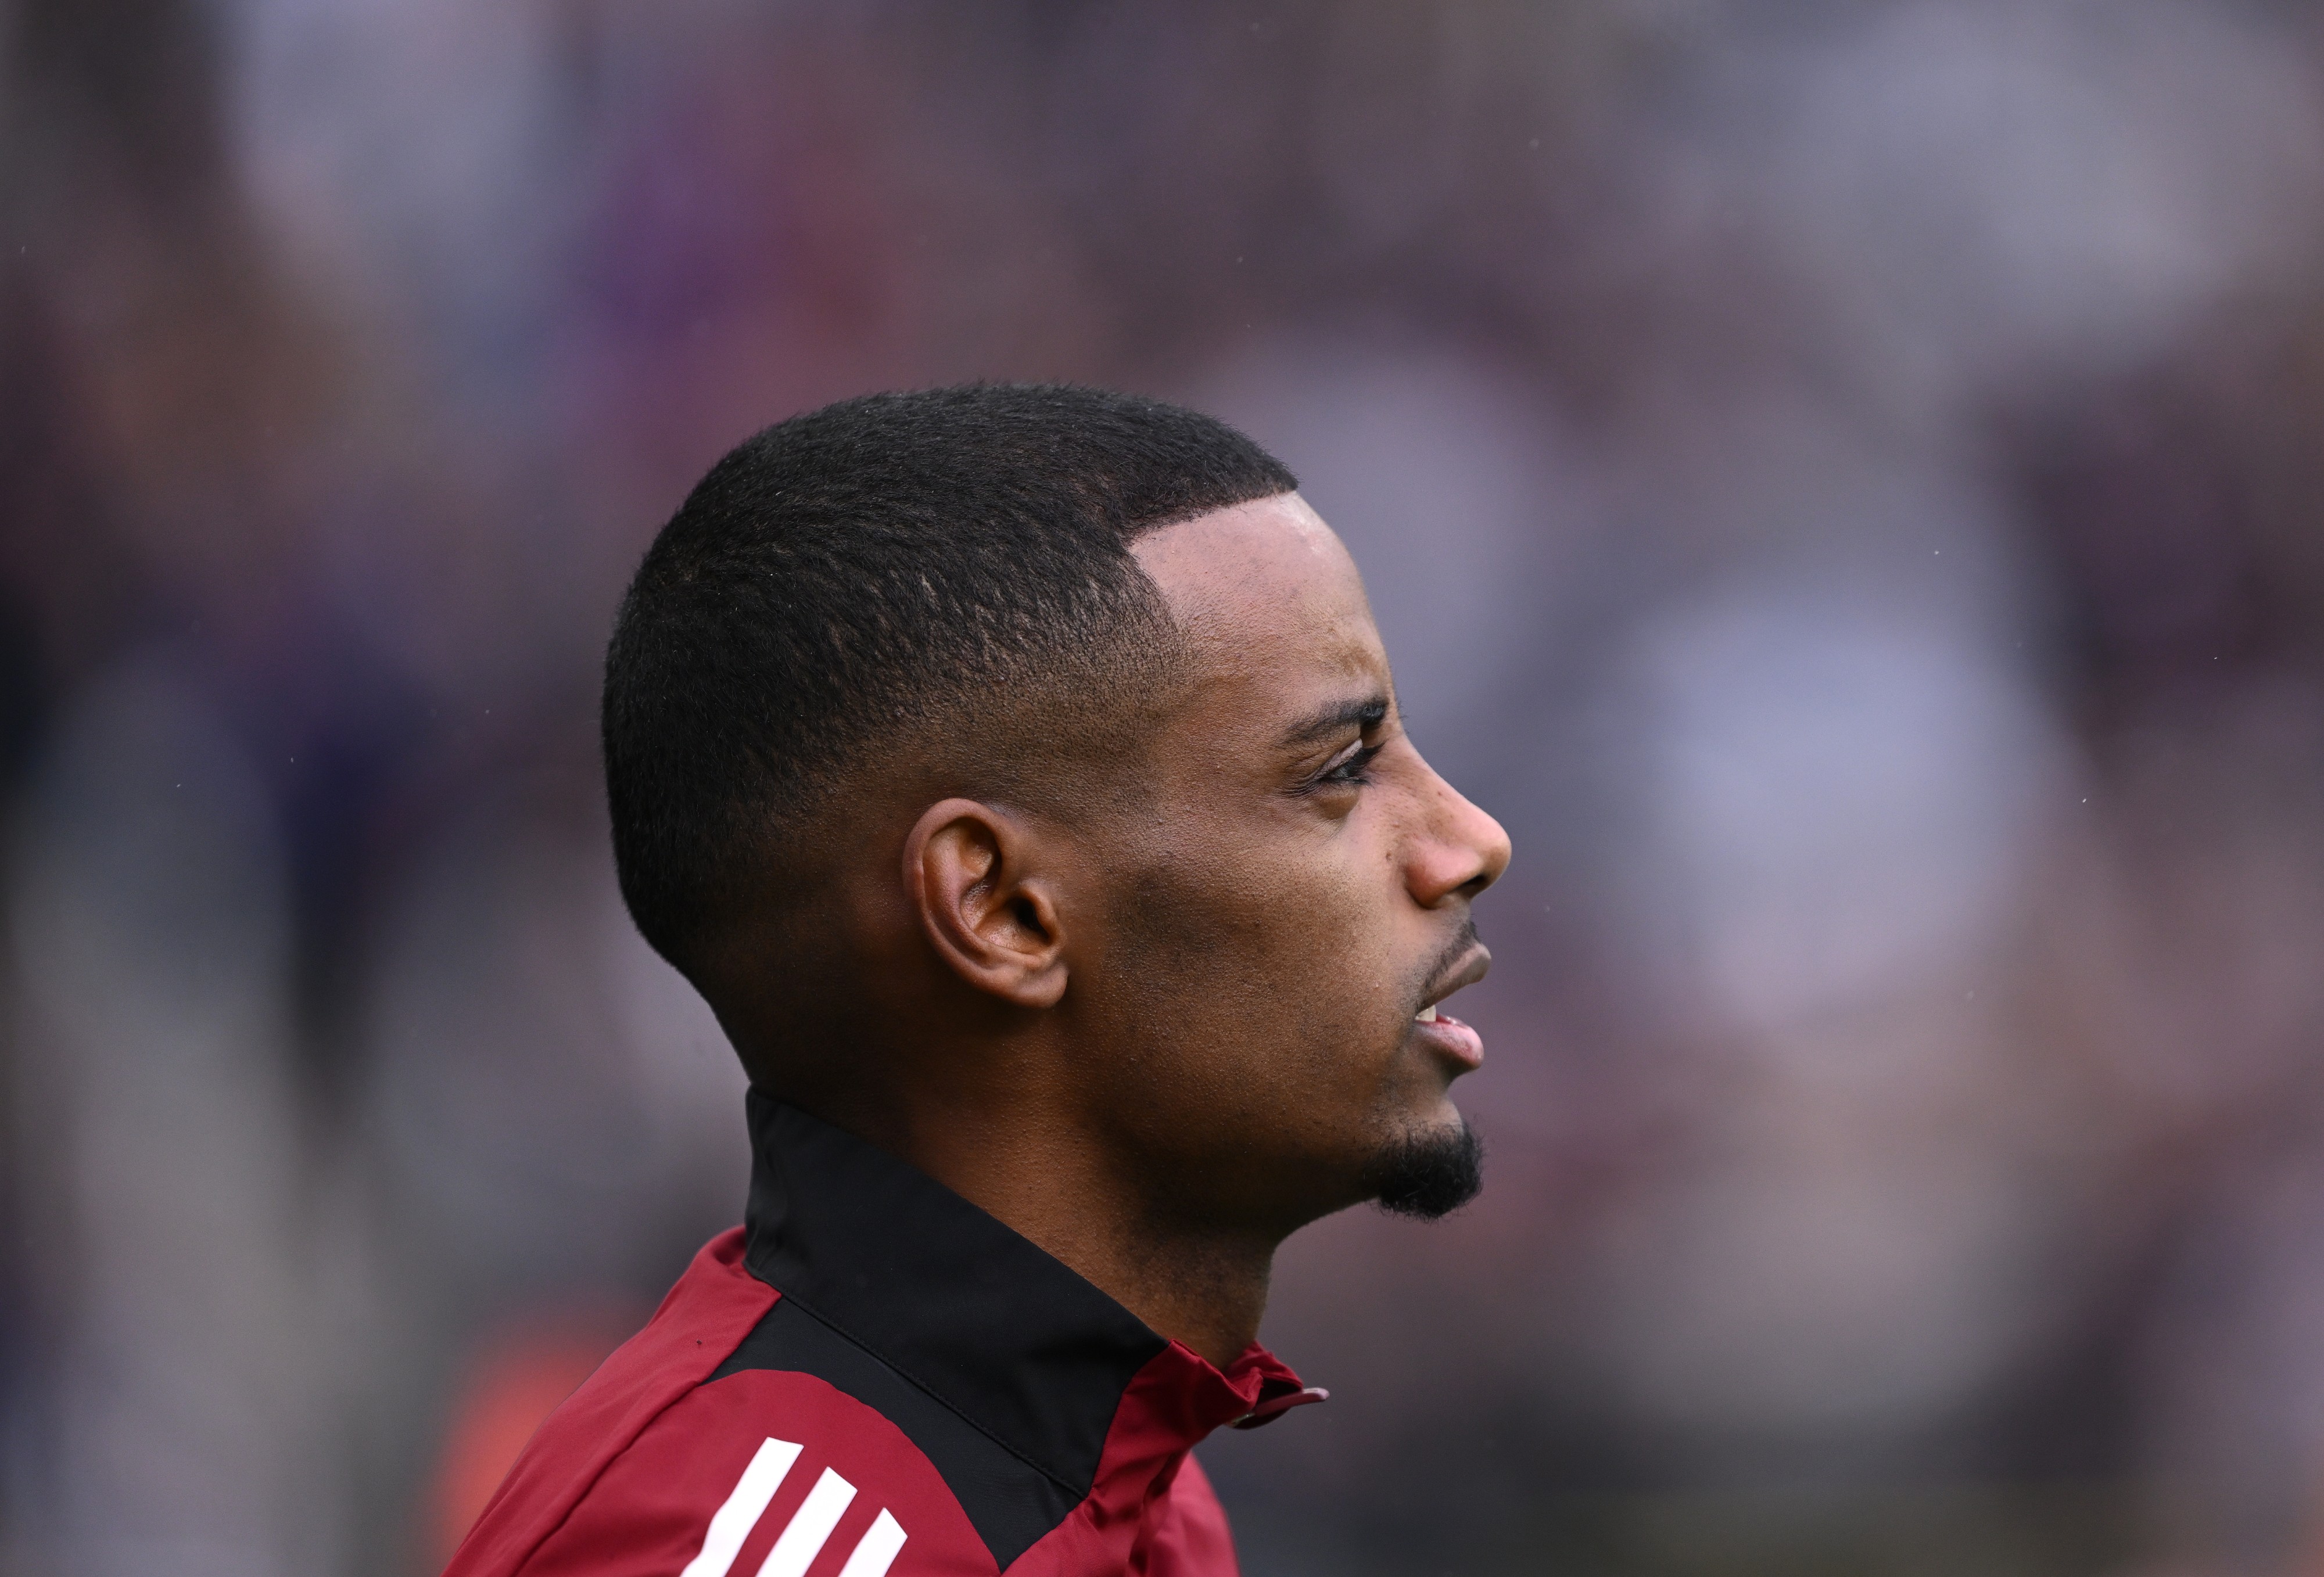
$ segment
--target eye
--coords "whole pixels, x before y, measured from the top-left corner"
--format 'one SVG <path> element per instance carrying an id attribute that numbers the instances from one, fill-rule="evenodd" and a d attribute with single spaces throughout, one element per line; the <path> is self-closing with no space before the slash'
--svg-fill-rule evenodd
<path id="1" fill-rule="evenodd" d="M 1363 786 L 1370 781 L 1367 770 L 1372 761 L 1380 752 L 1381 745 L 1359 743 L 1336 759 L 1312 780 L 1312 787 L 1316 789 Z"/>

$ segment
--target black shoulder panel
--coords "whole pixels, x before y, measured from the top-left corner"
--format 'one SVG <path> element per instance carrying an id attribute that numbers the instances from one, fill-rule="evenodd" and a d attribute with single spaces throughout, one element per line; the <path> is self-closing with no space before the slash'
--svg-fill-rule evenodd
<path id="1" fill-rule="evenodd" d="M 706 1384 L 744 1370 L 775 1370 L 810 1374 L 878 1412 L 898 1427 L 937 1470 L 1002 1570 L 1065 1519 L 1082 1497 L 1019 1455 L 792 1298 L 781 1297 Z"/>

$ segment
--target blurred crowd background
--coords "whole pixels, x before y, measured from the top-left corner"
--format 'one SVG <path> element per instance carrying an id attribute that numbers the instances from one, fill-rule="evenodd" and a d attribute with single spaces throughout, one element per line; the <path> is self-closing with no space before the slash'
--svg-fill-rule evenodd
<path id="1" fill-rule="evenodd" d="M 1286 458 L 1364 564 L 1421 747 L 1513 831 L 1518 860 L 1480 914 L 1498 969 L 1468 1000 L 1490 1050 L 1464 1102 L 1492 1150 L 1484 1199 L 1441 1227 L 1340 1217 L 1286 1250 L 1267 1337 L 1333 1404 L 1205 1447 L 1256 1577 L 2292 1576 L 2324 1569 L 2324 12 L 2286 0 L 1156 0 L 1150 4 L 506 0 L 5 0 L 0 41 L 0 1569 L 31 1577 L 425 1577 L 524 1438 L 742 1201 L 741 1079 L 703 1010 L 630 933 L 613 889 L 594 749 L 596 670 L 615 597 L 651 533 L 712 458 L 765 422 L 854 392 L 984 377 L 1080 379 L 1181 399 L 1239 421 Z"/>

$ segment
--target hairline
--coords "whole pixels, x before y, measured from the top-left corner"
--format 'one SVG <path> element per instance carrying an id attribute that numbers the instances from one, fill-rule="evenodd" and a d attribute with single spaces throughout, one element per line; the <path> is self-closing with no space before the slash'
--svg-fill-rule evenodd
<path id="1" fill-rule="evenodd" d="M 755 803 L 738 798 L 731 814 L 767 825 L 787 820 L 789 833 L 779 838 L 737 829 L 733 847 L 749 870 L 731 896 L 705 897 L 706 914 L 679 941 L 673 962 L 707 994 L 713 960 L 742 934 L 770 923 L 784 927 L 831 876 L 825 862 L 791 858 L 800 847 L 827 844 L 825 835 L 862 790 L 873 770 L 860 755 L 884 740 L 906 748 L 945 733 L 946 724 L 974 716 L 977 681 L 934 687 L 926 715 L 908 723 L 852 731 L 844 748 L 851 767 L 799 781 Z M 1152 718 L 1192 654 L 1191 631 L 1179 618 L 1166 589 L 1131 549 L 1152 534 L 1257 503 L 1296 494 L 1295 487 L 1224 505 L 1178 512 L 1122 529 L 1123 568 L 1141 609 L 1165 642 L 1157 669 L 1140 676 L 1122 675 L 1126 687 L 1140 691 L 1137 715 Z M 1105 800 L 1101 813 L 1123 809 L 1122 797 L 1022 792 L 1023 781 L 979 763 L 968 772 L 982 779 L 921 791 L 929 803 L 954 795 L 1079 828 L 1087 823 L 1073 811 Z M 1080 746 L 1035 752 L 1059 775 L 1086 786 L 1094 775 L 1129 787 L 1139 780 L 1132 769 L 1143 754 L 1107 750 L 1102 741 Z M 1018 732 L 1060 737 L 1038 729 L 1037 696 L 1054 698 L 1090 671 L 1061 672 L 1052 664 L 1047 670 L 1019 677 L 1035 695 L 1001 708 Z M 808 890 L 788 903 L 767 903 L 768 873 L 788 862 L 808 881 Z"/>

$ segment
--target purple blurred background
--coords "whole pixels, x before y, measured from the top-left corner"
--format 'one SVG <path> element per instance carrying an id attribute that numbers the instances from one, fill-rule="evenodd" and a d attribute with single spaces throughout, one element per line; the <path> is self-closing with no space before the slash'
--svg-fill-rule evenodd
<path id="1" fill-rule="evenodd" d="M 742 1204 L 741 1079 L 702 1008 L 630 933 L 612 886 L 594 751 L 595 672 L 616 595 L 652 531 L 713 457 L 764 422 L 847 393 L 981 376 L 1075 378 L 1182 399 L 1240 422 L 1289 461 L 1365 567 L 1421 746 L 1513 831 L 1518 861 L 1480 915 L 1499 964 L 1471 1001 L 1490 1051 L 1465 1101 L 1494 1154 L 1484 1200 L 1441 1228 L 1338 1218 L 1286 1250 L 1267 1337 L 1334 1402 L 1204 1449 L 1258 1577 L 1467 1574 L 2288 1577 L 2324 1568 L 2324 13 L 2256 0 L 1676 0 L 621 6 L 587 0 L 13 0 L 0 6 L 0 1569 L 33 1577 L 429 1574 L 522 1437 Z"/>

